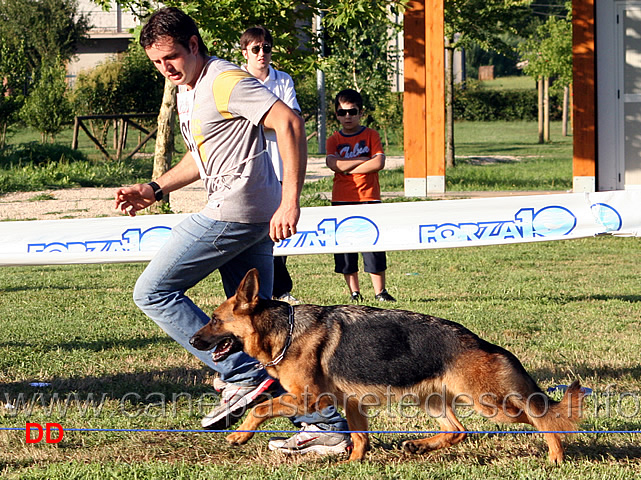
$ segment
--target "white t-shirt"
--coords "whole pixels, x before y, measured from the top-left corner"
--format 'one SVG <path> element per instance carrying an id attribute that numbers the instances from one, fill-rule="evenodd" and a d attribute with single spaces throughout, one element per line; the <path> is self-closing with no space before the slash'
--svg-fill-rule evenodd
<path id="1" fill-rule="evenodd" d="M 264 81 L 258 80 L 288 106 L 292 109 L 300 113 L 301 109 L 297 101 L 296 94 L 292 77 L 287 73 L 274 69 L 270 64 L 268 77 Z M 275 130 L 265 129 L 265 137 L 267 141 L 267 150 L 270 154 L 276 175 L 279 181 L 282 181 L 282 160 L 277 146 Z M 243 65 L 243 70 L 247 71 L 246 65 Z"/>

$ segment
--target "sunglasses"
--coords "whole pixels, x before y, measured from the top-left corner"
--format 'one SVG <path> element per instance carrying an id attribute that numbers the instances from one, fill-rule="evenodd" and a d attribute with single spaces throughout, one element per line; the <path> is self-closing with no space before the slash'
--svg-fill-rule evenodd
<path id="1" fill-rule="evenodd" d="M 252 46 L 250 50 L 251 50 L 252 53 L 257 55 L 262 48 L 264 54 L 270 54 L 272 50 L 272 46 L 268 44 L 264 44 L 262 45 L 256 45 Z"/>
<path id="2" fill-rule="evenodd" d="M 354 116 L 358 115 L 360 109 L 356 108 L 351 108 L 349 109 L 337 109 L 336 111 L 336 115 L 340 117 L 345 116 L 346 116 L 349 112 L 350 116 Z"/>

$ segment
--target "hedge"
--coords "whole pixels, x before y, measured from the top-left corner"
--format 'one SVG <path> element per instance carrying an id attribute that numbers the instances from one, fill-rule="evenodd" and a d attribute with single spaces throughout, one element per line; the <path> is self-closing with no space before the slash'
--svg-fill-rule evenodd
<path id="1" fill-rule="evenodd" d="M 507 121 L 522 120 L 532 121 L 538 119 L 538 95 L 536 90 L 496 90 L 466 89 L 458 87 L 455 92 L 454 101 L 454 116 L 456 120 L 481 121 L 490 121 L 503 120 Z M 560 120 L 562 116 L 562 93 L 555 93 L 550 95 L 550 120 Z"/>

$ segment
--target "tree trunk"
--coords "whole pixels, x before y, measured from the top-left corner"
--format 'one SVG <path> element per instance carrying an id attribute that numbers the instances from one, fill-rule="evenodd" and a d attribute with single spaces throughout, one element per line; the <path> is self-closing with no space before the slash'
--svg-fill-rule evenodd
<path id="1" fill-rule="evenodd" d="M 550 81 L 549 77 L 545 77 L 544 80 L 544 141 L 549 143 L 550 139 L 550 102 L 549 89 Z"/>
<path id="2" fill-rule="evenodd" d="M 543 130 L 544 116 L 543 118 L 544 104 L 543 79 L 542 77 L 537 80 L 538 96 L 538 143 L 544 143 L 544 134 Z"/>
<path id="3" fill-rule="evenodd" d="M 446 66 L 445 77 L 445 139 L 445 152 L 446 168 L 450 168 L 455 166 L 454 126 L 454 116 L 453 112 L 454 94 L 454 78 L 453 74 L 454 66 L 454 50 L 448 46 L 452 43 L 446 36 L 445 41 Z"/>
<path id="4" fill-rule="evenodd" d="M 569 86 L 569 104 L 570 104 L 569 109 L 570 115 L 569 113 L 570 132 L 573 132 L 574 126 L 574 118 L 573 97 L 573 85 L 572 82 Z"/>
<path id="5" fill-rule="evenodd" d="M 174 129 L 176 106 L 175 86 L 169 80 L 165 79 L 163 98 L 158 118 L 158 129 L 156 138 L 152 179 L 157 179 L 171 168 L 174 145 Z M 161 201 L 155 204 L 155 210 L 161 210 L 169 204 L 169 194 L 166 193 Z"/>
<path id="6" fill-rule="evenodd" d="M 565 86 L 564 89 L 563 103 L 562 120 L 562 136 L 568 136 L 568 122 L 569 100 L 569 86 Z"/>

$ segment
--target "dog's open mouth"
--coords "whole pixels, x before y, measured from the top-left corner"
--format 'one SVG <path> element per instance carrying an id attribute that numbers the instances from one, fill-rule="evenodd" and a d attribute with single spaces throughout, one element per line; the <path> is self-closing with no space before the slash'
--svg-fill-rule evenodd
<path id="1" fill-rule="evenodd" d="M 212 359 L 215 361 L 219 361 L 225 358 L 229 355 L 235 351 L 235 343 L 233 338 L 228 337 L 223 339 L 214 346 L 211 352 Z"/>

